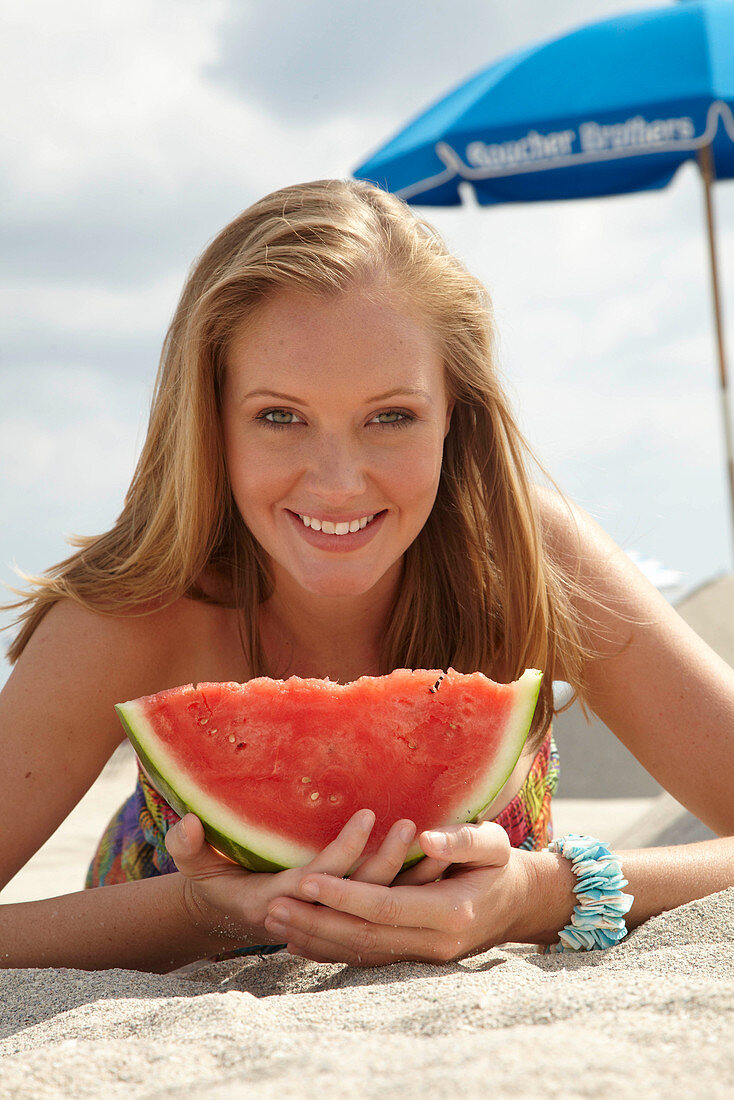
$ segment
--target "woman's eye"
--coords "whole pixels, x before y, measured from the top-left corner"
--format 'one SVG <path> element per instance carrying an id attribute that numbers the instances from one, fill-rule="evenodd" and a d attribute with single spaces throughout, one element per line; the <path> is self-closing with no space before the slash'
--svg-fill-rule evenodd
<path id="1" fill-rule="evenodd" d="M 388 426 L 407 426 L 413 419 L 412 415 L 401 410 L 389 410 L 377 415 L 374 419 L 380 424 Z"/>
<path id="2" fill-rule="evenodd" d="M 300 422 L 300 418 L 294 413 L 288 410 L 282 409 L 269 409 L 260 414 L 258 418 L 274 427 L 281 427 Z"/>

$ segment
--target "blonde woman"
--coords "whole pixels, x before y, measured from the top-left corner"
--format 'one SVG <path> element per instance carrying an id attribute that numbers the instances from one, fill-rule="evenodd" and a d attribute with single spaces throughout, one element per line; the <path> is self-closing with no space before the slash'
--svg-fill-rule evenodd
<path id="1" fill-rule="evenodd" d="M 734 884 L 734 758 L 734 674 L 686 626 L 596 524 L 556 493 L 530 484 L 529 455 L 496 374 L 488 295 L 431 230 L 395 198 L 359 182 L 323 181 L 280 190 L 257 203 L 224 229 L 193 267 L 167 335 L 145 443 L 119 519 L 110 531 L 79 541 L 76 553 L 32 582 L 18 608 L 18 630 L 9 651 L 15 667 L 0 697 L 0 735 L 5 763 L 0 782 L 4 821 L 0 886 L 10 880 L 77 804 L 123 737 L 112 704 L 189 682 L 301 675 L 345 681 L 399 667 L 453 667 L 509 682 L 530 666 L 546 671 L 533 731 L 517 767 L 481 824 L 420 835 L 427 859 L 396 878 L 415 831 L 412 821 L 397 821 L 379 850 L 354 871 L 373 822 L 368 806 L 349 821 L 335 841 L 309 866 L 277 874 L 250 874 L 214 853 L 193 814 L 179 822 L 141 775 L 133 795 L 113 817 L 91 865 L 86 889 L 52 900 L 0 906 L 0 948 L 5 966 L 122 967 L 166 971 L 201 957 L 279 947 L 319 961 L 378 964 L 403 958 L 446 961 L 507 940 L 554 945 L 571 920 L 584 866 L 551 840 L 550 802 L 558 775 L 551 731 L 553 679 L 565 679 L 659 781 L 723 838 L 687 847 L 597 854 L 610 874 L 607 901 L 619 936 L 653 914 Z M 593 908 L 585 943 L 561 938 L 567 947 L 605 947 L 608 925 Z"/>

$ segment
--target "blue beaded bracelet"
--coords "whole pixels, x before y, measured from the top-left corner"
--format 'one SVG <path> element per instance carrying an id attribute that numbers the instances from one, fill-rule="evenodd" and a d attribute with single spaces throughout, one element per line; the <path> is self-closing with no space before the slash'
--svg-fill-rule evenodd
<path id="1" fill-rule="evenodd" d="M 574 834 L 569 834 L 550 843 L 548 850 L 562 855 L 571 861 L 573 870 L 578 880 L 573 890 L 578 899 L 569 924 L 559 932 L 559 944 L 542 946 L 539 951 L 544 954 L 605 948 L 617 943 L 627 935 L 625 917 L 635 900 L 632 895 L 621 892 L 621 888 L 629 884 L 623 876 L 619 859 L 612 854 L 606 844 L 596 838 Z"/>

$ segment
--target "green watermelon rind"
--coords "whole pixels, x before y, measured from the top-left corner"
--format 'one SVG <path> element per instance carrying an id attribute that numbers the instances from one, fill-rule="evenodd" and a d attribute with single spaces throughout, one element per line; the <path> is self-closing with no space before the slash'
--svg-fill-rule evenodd
<path id="1" fill-rule="evenodd" d="M 249 870 L 256 872 L 275 872 L 308 864 L 319 854 L 317 850 L 260 829 L 244 822 L 220 803 L 197 788 L 195 781 L 180 769 L 160 743 L 138 699 L 114 707 L 143 767 L 154 787 L 181 818 L 191 811 L 201 820 L 207 842 L 219 852 Z M 514 771 L 528 736 L 540 689 L 542 672 L 529 668 L 515 683 L 515 702 L 507 726 L 515 736 L 506 738 L 500 756 L 496 755 L 486 773 L 477 778 L 465 801 L 469 803 L 465 811 L 457 811 L 453 819 L 442 821 L 443 826 L 477 821 L 497 797 Z M 407 869 L 425 857 L 417 842 L 407 855 L 402 869 Z M 166 776 L 173 777 L 174 787 Z"/>
<path id="2" fill-rule="evenodd" d="M 214 801 L 197 789 L 196 784 L 186 778 L 173 763 L 165 759 L 166 755 L 152 735 L 153 751 L 146 742 L 146 733 L 151 734 L 150 725 L 136 704 L 137 700 L 122 704 L 117 704 L 115 708 L 140 761 L 148 777 L 157 791 L 181 818 L 191 811 L 202 821 L 206 840 L 219 852 L 250 870 L 258 872 L 278 872 L 288 867 L 308 863 L 317 854 L 315 850 L 284 841 L 265 833 L 248 823 L 245 829 L 252 834 L 262 833 L 266 843 L 281 851 L 271 851 L 271 858 L 241 843 L 230 834 L 238 827 L 242 830 L 242 823 L 232 814 L 232 824 L 229 829 L 221 819 L 230 813 L 224 808 L 218 808 Z M 179 773 L 180 779 L 175 790 L 164 775 L 173 773 Z M 201 803 L 212 803 L 213 812 Z M 287 862 L 296 857 L 299 863 Z"/>
<path id="3" fill-rule="evenodd" d="M 491 782 L 496 782 L 496 772 L 504 773 L 504 778 L 480 808 L 467 821 L 477 822 L 498 796 L 511 776 L 521 755 L 529 734 L 539 695 L 543 675 L 541 671 L 528 668 L 515 683 L 516 691 L 515 704 L 507 726 L 515 725 L 516 737 L 513 741 L 508 737 L 505 747 L 505 752 L 499 759 L 495 757 L 491 772 Z"/>

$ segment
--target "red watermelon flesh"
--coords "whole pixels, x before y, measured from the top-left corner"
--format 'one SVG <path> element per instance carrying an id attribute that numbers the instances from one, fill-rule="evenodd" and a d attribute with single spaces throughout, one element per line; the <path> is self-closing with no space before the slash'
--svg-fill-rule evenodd
<path id="1" fill-rule="evenodd" d="M 334 839 L 349 817 L 360 808 L 371 808 L 377 817 L 366 851 L 375 851 L 396 819 L 409 818 L 421 830 L 476 819 L 495 798 L 513 770 L 527 737 L 540 688 L 541 672 L 529 670 L 515 683 L 498 685 L 480 673 L 465 675 L 453 671 L 400 669 L 382 677 L 364 677 L 343 685 L 329 680 L 256 678 L 247 682 L 190 684 L 118 705 L 116 709 L 152 783 L 179 815 L 192 811 L 201 819 L 209 843 L 251 870 L 272 871 L 305 864 Z M 422 856 L 417 841 L 406 860 L 406 867 Z"/>

